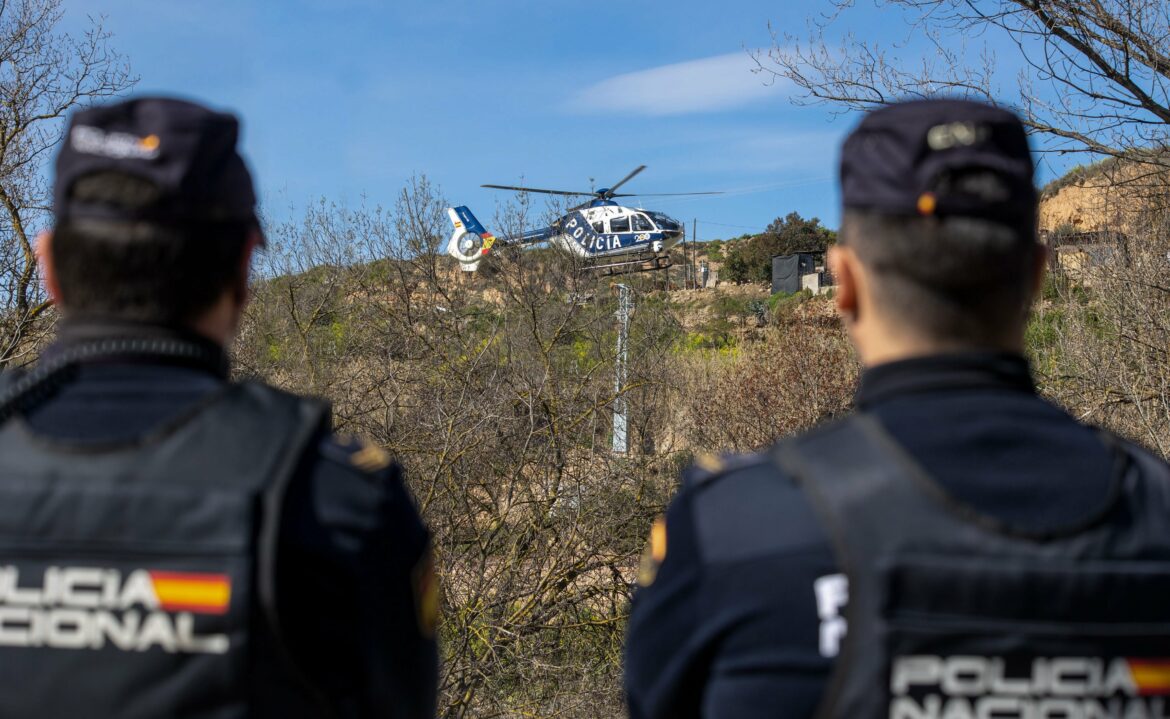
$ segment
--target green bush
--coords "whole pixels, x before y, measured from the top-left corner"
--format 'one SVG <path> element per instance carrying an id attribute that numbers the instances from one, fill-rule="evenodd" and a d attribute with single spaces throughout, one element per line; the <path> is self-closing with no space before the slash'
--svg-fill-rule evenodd
<path id="1" fill-rule="evenodd" d="M 1064 313 L 1059 310 L 1050 310 L 1034 314 L 1027 327 L 1025 334 L 1025 345 L 1030 355 L 1035 356 L 1038 351 L 1049 350 L 1056 346 L 1064 323 Z"/>
<path id="2" fill-rule="evenodd" d="M 773 256 L 801 252 L 823 252 L 836 240 L 836 233 L 822 226 L 818 218 L 804 219 L 795 211 L 784 217 L 775 219 L 762 234 L 737 240 L 729 245 L 721 278 L 737 283 L 750 282 L 768 282 L 771 277 L 771 261 Z"/>

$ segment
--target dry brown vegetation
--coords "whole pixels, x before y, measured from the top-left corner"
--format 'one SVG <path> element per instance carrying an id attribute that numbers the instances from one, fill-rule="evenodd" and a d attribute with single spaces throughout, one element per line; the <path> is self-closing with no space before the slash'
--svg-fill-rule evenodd
<path id="1" fill-rule="evenodd" d="M 661 277 L 626 277 L 636 289 L 628 383 L 619 392 L 630 401 L 631 453 L 617 457 L 610 452 L 617 301 L 610 286 L 554 252 L 505 252 L 480 276 L 465 276 L 437 251 L 447 232 L 441 197 L 421 178 L 402 192 L 394 208 L 354 211 L 323 204 L 309 209 L 300 222 L 274 228 L 236 355 L 239 371 L 333 400 L 337 430 L 364 434 L 392 451 L 402 463 L 434 537 L 443 586 L 443 716 L 620 716 L 620 648 L 635 566 L 651 518 L 662 510 L 676 486 L 678 471 L 698 451 L 748 451 L 850 409 L 858 368 L 828 299 L 797 296 L 768 304 L 766 290 L 750 286 L 711 291 L 663 291 Z M 1092 288 L 1059 273 L 1050 281 L 1029 332 L 1029 346 L 1043 391 L 1082 418 L 1117 430 L 1163 452 L 1170 451 L 1170 376 L 1167 369 L 1167 227 L 1148 212 L 1116 263 L 1094 268 Z M 492 224 L 505 229 L 534 221 L 521 206 Z"/>
<path id="2" fill-rule="evenodd" d="M 1083 420 L 1112 429 L 1153 449 L 1163 456 L 1170 455 L 1170 288 L 1170 228 L 1165 211 L 1147 212 L 1140 221 L 1134 220 L 1127 235 L 1114 235 L 1116 246 L 1090 266 L 1076 273 L 1058 271 L 1049 281 L 1029 331 L 1030 348 L 1044 392 Z"/>
<path id="3" fill-rule="evenodd" d="M 767 292 L 746 287 L 729 294 L 661 291 L 662 279 L 649 275 L 622 278 L 636 288 L 627 384 L 619 391 L 629 401 L 631 452 L 621 457 L 610 452 L 614 385 L 616 299 L 607 280 L 600 280 L 559 255 L 539 252 L 502 253 L 494 269 L 468 278 L 437 250 L 448 232 L 443 203 L 425 179 L 405 189 L 394 208 L 353 211 L 325 204 L 310 208 L 299 222 L 273 228 L 235 357 L 240 372 L 333 400 L 337 431 L 363 434 L 390 450 L 406 466 L 409 483 L 432 530 L 443 587 L 443 716 L 621 716 L 620 648 L 634 571 L 651 520 L 673 494 L 679 470 L 697 450 L 746 449 L 765 445 L 775 432 L 803 428 L 848 406 L 855 369 L 839 329 L 820 304 L 794 299 L 771 310 L 761 300 Z M 504 229 L 528 220 L 518 208 L 493 224 Z"/>
<path id="4" fill-rule="evenodd" d="M 733 361 L 705 356 L 687 358 L 683 392 L 693 400 L 684 404 L 683 414 L 675 419 L 694 443 L 708 451 L 753 451 L 771 444 L 777 437 L 802 431 L 844 412 L 850 407 L 859 368 L 829 301 L 820 299 L 778 309 L 771 317 L 773 325 L 753 343 L 743 346 Z"/>

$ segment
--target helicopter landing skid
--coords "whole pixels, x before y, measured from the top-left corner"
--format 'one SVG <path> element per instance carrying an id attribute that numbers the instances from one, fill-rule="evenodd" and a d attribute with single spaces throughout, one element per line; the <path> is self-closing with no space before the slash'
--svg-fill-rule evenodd
<path id="1" fill-rule="evenodd" d="M 587 266 L 587 271 L 596 272 L 602 276 L 610 276 L 660 270 L 668 268 L 672 265 L 670 255 L 650 255 L 652 256 L 604 264 Z"/>

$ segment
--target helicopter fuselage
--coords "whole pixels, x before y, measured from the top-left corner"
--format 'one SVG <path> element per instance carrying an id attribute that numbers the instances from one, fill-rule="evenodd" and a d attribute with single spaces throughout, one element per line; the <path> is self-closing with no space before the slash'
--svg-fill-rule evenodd
<path id="1" fill-rule="evenodd" d="M 604 257 L 621 254 L 662 251 L 677 243 L 684 233 L 682 223 L 661 213 L 642 209 L 621 206 L 614 203 L 597 203 L 593 206 L 572 212 L 545 230 L 549 233 L 548 242 L 580 257 Z"/>
<path id="2" fill-rule="evenodd" d="M 523 246 L 546 243 L 588 260 L 629 254 L 633 258 L 619 258 L 607 268 L 653 259 L 651 270 L 669 266 L 669 255 L 664 252 L 684 237 L 684 225 L 677 220 L 659 212 L 620 205 L 614 198 L 636 196 L 643 193 L 620 193 L 615 191 L 647 168 L 641 164 L 614 185 L 586 192 L 521 186 L 486 184 L 481 187 L 527 193 L 547 194 L 571 197 L 594 196 L 594 201 L 577 206 L 549 226 L 511 236 L 496 237 L 486 230 L 466 206 L 447 208 L 454 230 L 447 246 L 447 254 L 458 260 L 465 271 L 473 271 L 495 245 Z M 720 192 L 687 192 L 683 193 L 655 193 L 655 196 L 712 195 Z"/>
<path id="3" fill-rule="evenodd" d="M 625 207 L 609 201 L 597 201 L 592 206 L 572 211 L 549 226 L 516 235 L 495 237 L 482 226 L 467 207 L 450 208 L 448 212 L 455 230 L 448 244 L 447 253 L 460 261 L 466 270 L 474 270 L 493 246 L 526 246 L 545 243 L 586 259 L 639 254 L 660 254 L 683 238 L 684 229 L 682 223 L 662 213 L 638 208 Z"/>

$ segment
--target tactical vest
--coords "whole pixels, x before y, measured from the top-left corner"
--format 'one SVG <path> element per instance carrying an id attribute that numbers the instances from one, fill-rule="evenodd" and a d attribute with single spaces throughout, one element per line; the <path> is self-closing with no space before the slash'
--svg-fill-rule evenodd
<path id="1" fill-rule="evenodd" d="M 282 647 L 275 612 L 275 555 L 284 489 L 310 442 L 327 420 L 326 406 L 257 384 L 227 385 L 186 416 L 132 443 L 99 446 L 57 442 L 34 434 L 17 413 L 0 424 L 0 717 L 193 717 L 223 719 L 274 715 L 271 700 L 306 689 Z M 313 708 L 302 700 L 297 716 Z"/>
<path id="2" fill-rule="evenodd" d="M 1040 534 L 984 516 L 946 494 L 871 416 L 860 415 L 777 446 L 776 461 L 801 484 L 831 536 L 839 562 L 848 578 L 847 633 L 818 716 L 833 719 L 1162 719 L 1170 716 L 1170 473 L 1160 460 L 1110 437 L 1118 464 L 1108 500 L 1078 524 Z"/>

